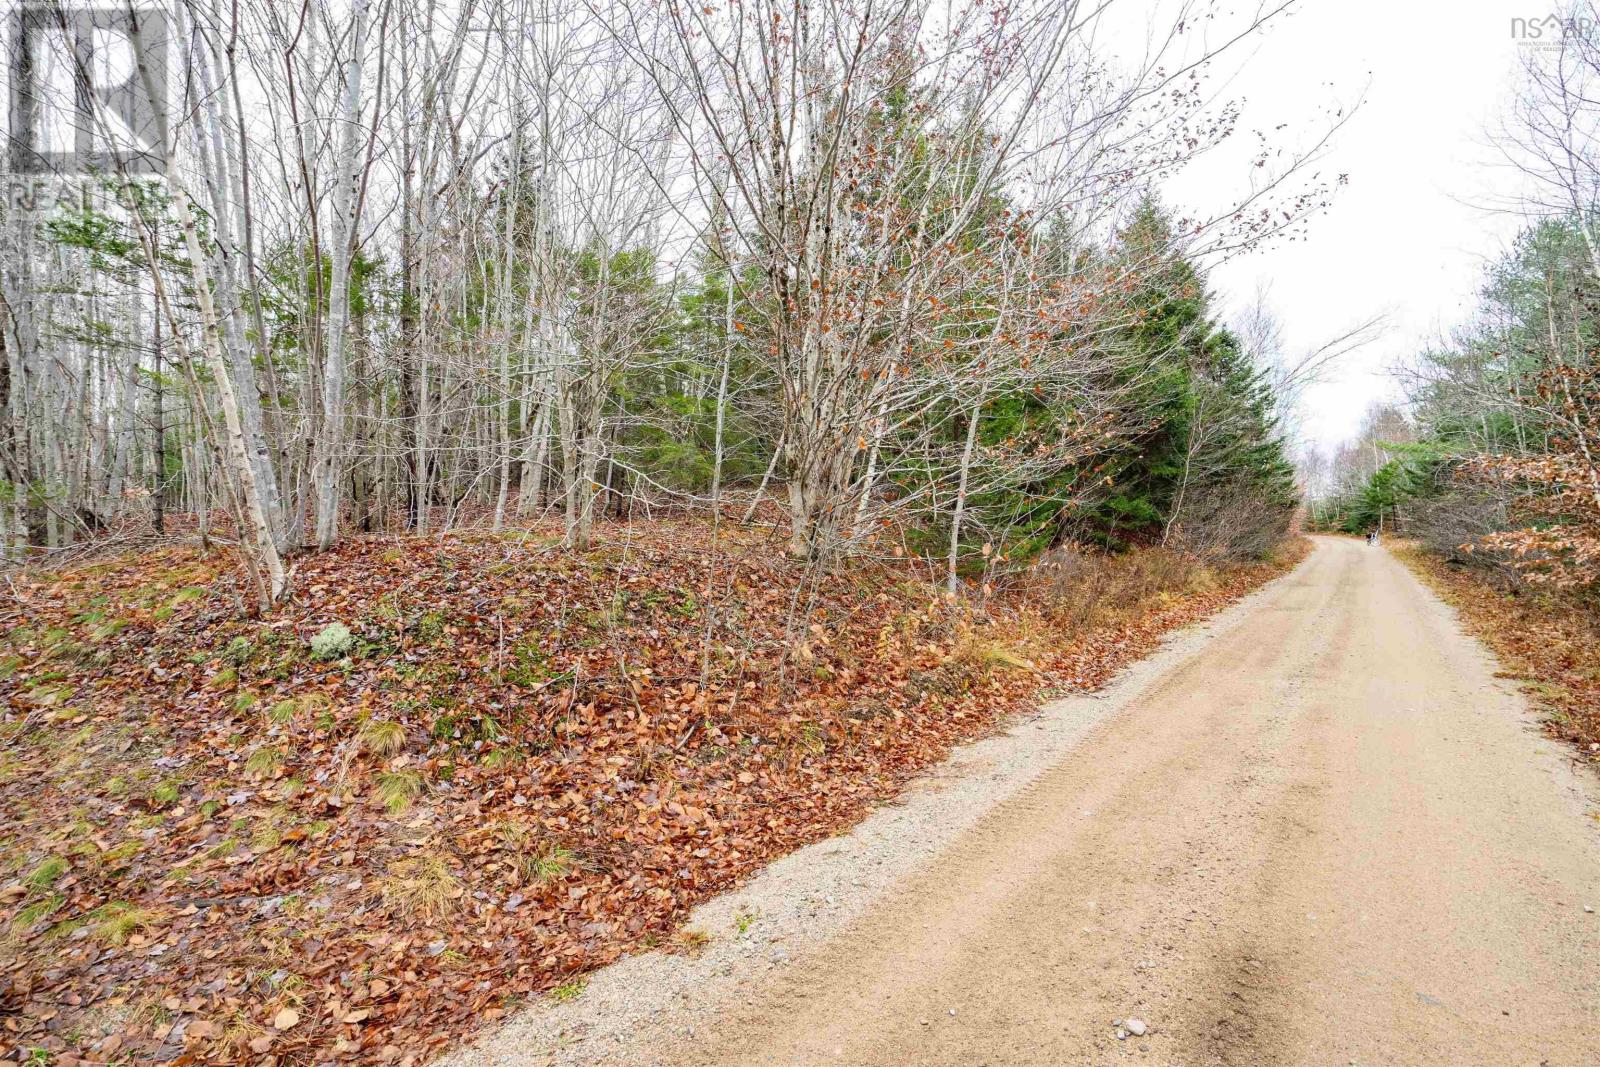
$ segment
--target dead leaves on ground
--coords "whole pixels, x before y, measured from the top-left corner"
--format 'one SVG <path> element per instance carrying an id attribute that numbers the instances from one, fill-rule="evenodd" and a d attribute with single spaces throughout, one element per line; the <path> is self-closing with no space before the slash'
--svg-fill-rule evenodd
<path id="1" fill-rule="evenodd" d="M 932 595 L 911 562 L 856 565 L 811 587 L 792 616 L 800 572 L 752 534 L 737 534 L 714 559 L 697 523 L 631 524 L 590 554 L 558 554 L 534 531 L 421 540 L 361 540 L 300 562 L 298 599 L 263 622 L 242 618 L 228 563 L 179 550 L 14 581 L 20 612 L 0 650 L 0 806 L 5 838 L 0 870 L 0 1048 L 72 1061 L 420 1062 L 472 1030 L 628 951 L 683 942 L 675 930 L 689 908 L 776 857 L 852 824 L 915 773 L 1046 689 L 1091 689 L 1174 626 L 1215 609 L 1274 571 L 1252 567 L 1070 640 L 1027 602 L 1000 600 L 981 612 Z M 309 642 L 335 622 L 350 628 L 349 646 L 313 656 Z"/>

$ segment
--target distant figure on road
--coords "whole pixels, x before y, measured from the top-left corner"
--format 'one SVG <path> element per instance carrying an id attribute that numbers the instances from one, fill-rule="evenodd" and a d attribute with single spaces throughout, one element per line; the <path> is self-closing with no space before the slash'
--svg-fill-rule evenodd
<path id="1" fill-rule="evenodd" d="M 1377 540 L 1377 535 L 1375 531 L 1370 531 L 1370 529 L 1365 536 L 1366 543 L 1369 547 L 1375 545 Z"/>

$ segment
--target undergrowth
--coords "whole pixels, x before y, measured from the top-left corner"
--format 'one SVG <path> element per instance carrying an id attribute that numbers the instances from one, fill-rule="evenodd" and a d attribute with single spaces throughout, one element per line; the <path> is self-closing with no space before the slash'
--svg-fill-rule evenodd
<path id="1" fill-rule="evenodd" d="M 356 540 L 299 561 L 296 598 L 264 620 L 241 616 L 231 561 L 183 547 L 60 573 L 14 575 L 22 621 L 0 639 L 0 937 L 7 944 L 10 1038 L 51 1055 L 87 1055 L 108 1039 L 135 1061 L 180 1050 L 192 1062 L 235 1062 L 243 1048 L 310 1061 L 375 1062 L 387 1045 L 428 1055 L 530 996 L 576 997 L 586 971 L 655 944 L 695 952 L 707 935 L 678 929 L 691 907 L 779 856 L 849 826 L 920 770 L 1045 692 L 1094 688 L 1174 626 L 1210 611 L 1283 568 L 1284 562 L 1218 572 L 1156 549 L 1115 557 L 1066 550 L 972 598 L 948 600 L 914 561 L 853 562 L 816 583 L 756 531 L 725 529 L 714 556 L 697 521 L 633 523 L 587 553 L 561 554 L 540 531 Z M 111 1021 L 89 1009 L 106 997 L 160 1008 Z M 308 1024 L 276 1027 L 287 1007 Z"/>

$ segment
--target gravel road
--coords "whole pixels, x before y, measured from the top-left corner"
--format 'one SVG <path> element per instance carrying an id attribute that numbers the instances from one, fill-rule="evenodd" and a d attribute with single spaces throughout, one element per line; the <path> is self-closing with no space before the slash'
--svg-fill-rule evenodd
<path id="1" fill-rule="evenodd" d="M 1105 695 L 1060 701 L 1011 733 L 967 748 L 898 807 L 881 810 L 852 835 L 802 851 L 694 918 L 715 937 L 702 958 L 643 956 L 601 973 L 578 1003 L 538 1009 L 458 1056 L 461 1063 L 962 1065 L 1150 1064 L 1589 1065 L 1600 1063 L 1600 837 L 1594 777 L 1539 733 L 1522 699 L 1441 603 L 1385 552 L 1347 539 L 1322 539 L 1301 567 L 1134 669 Z"/>

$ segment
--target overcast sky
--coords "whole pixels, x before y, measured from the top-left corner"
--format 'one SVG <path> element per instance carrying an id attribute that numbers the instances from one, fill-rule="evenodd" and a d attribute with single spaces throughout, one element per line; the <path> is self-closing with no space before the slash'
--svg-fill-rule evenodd
<path id="1" fill-rule="evenodd" d="M 1225 94 L 1246 100 L 1238 151 L 1201 162 L 1174 182 L 1167 193 L 1178 207 L 1214 203 L 1239 186 L 1243 154 L 1255 141 L 1246 131 L 1291 124 L 1277 136 L 1311 140 L 1328 105 L 1365 98 L 1351 121 L 1340 131 L 1319 170 L 1350 175 L 1330 209 L 1312 222 L 1304 240 L 1274 246 L 1215 267 L 1211 284 L 1227 307 L 1251 301 L 1258 285 L 1267 285 L 1291 352 L 1316 346 L 1354 321 L 1385 310 L 1392 325 L 1380 342 L 1346 359 L 1334 377 L 1308 392 L 1302 426 L 1306 439 L 1327 447 L 1354 433 L 1370 401 L 1397 392 L 1386 371 L 1398 359 L 1446 333 L 1470 315 L 1483 268 L 1508 246 L 1519 225 L 1516 217 L 1488 206 L 1516 195 L 1515 173 L 1492 166 L 1485 140 L 1494 129 L 1517 82 L 1519 47 L 1510 30 L 1513 16 L 1538 17 L 1550 13 L 1548 0 L 1304 0 L 1219 73 L 1219 80 L 1232 74 Z"/>

